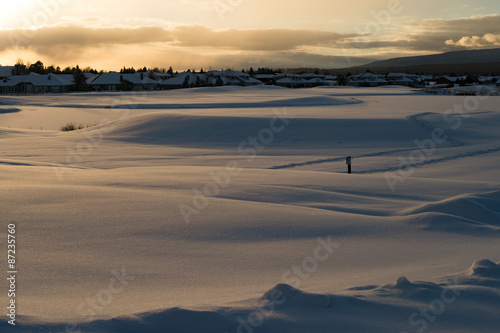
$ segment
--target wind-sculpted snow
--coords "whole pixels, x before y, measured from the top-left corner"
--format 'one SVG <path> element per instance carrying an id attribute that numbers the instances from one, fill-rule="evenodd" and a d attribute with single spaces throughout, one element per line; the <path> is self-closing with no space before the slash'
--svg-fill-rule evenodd
<path id="1" fill-rule="evenodd" d="M 362 103 L 362 101 L 355 99 L 324 97 L 305 97 L 303 98 L 288 99 L 257 102 L 247 102 L 219 103 L 215 102 L 209 103 L 193 103 L 171 104 L 143 104 L 139 103 L 129 104 L 116 104 L 111 106 L 111 108 L 120 109 L 128 109 L 132 108 L 137 109 L 162 109 L 166 110 L 171 109 L 208 109 L 213 108 L 217 109 L 238 108 L 261 108 L 284 107 L 302 107 L 325 106 L 345 105 Z M 86 105 L 61 105 L 61 107 L 84 107 L 91 108 L 100 106 Z"/>
<path id="2" fill-rule="evenodd" d="M 337 294 L 322 294 L 305 292 L 290 285 L 281 283 L 270 289 L 260 299 L 243 301 L 238 305 L 217 308 L 191 309 L 174 308 L 147 312 L 113 318 L 104 318 L 84 323 L 50 323 L 39 321 L 34 317 L 22 318 L 22 333 L 41 332 L 74 332 L 127 333 L 146 332 L 150 333 L 235 332 L 273 333 L 278 332 L 300 333 L 305 332 L 423 332 L 427 330 L 434 332 L 466 332 L 475 331 L 478 326 L 481 332 L 494 332 L 500 326 L 500 317 L 494 304 L 500 304 L 500 265 L 489 260 L 476 260 L 469 270 L 463 273 L 443 278 L 437 283 L 417 281 L 411 282 L 405 277 L 399 277 L 396 282 L 378 286 L 354 287 Z M 481 309 L 480 313 L 471 313 L 477 308 Z M 7 329 L 6 324 L 0 324 L 0 328 Z"/>
<path id="3" fill-rule="evenodd" d="M 270 128 L 274 115 L 266 117 L 220 116 L 166 115 L 158 112 L 131 117 L 115 123 L 107 138 L 140 143 L 153 143 L 186 146 L 208 147 L 221 145 L 228 146 L 236 150 L 242 142 L 252 135 L 257 136 L 262 129 Z M 411 144 L 409 138 L 422 137 L 422 132 L 406 119 L 327 119 L 305 118 L 290 118 L 282 122 L 281 117 L 286 118 L 292 112 L 279 110 L 276 114 L 279 126 L 287 126 L 274 133 L 268 145 L 270 149 L 282 148 L 287 149 L 328 147 L 338 146 L 340 142 L 348 142 L 353 145 L 367 147 L 372 146 L 372 142 L 384 142 L 385 146 Z"/>
<path id="4" fill-rule="evenodd" d="M 472 235 L 476 234 L 485 235 L 496 236 L 500 235 L 500 190 L 494 192 L 479 194 L 465 194 L 457 196 L 434 203 L 426 204 L 406 210 L 402 213 L 412 217 L 412 222 L 424 227 L 428 230 L 441 231 L 448 231 L 459 232 Z"/>
<path id="5" fill-rule="evenodd" d="M 0 114 L 11 113 L 16 113 L 21 111 L 21 109 L 15 108 L 6 108 L 0 107 Z"/>
<path id="6" fill-rule="evenodd" d="M 1 108 L 20 112 L 0 112 L 0 210 L 4 224 L 0 225 L 0 245 L 7 254 L 6 233 L 8 224 L 16 224 L 19 262 L 16 327 L 0 318 L 0 332 L 39 332 L 128 333 L 157 332 L 214 333 L 441 332 L 498 332 L 500 295 L 499 254 L 500 187 L 499 96 L 430 96 L 414 93 L 411 88 L 393 86 L 376 88 L 325 87 L 301 90 L 272 87 L 220 87 L 151 92 L 12 95 L 0 97 Z M 7 289 L 0 289 L 0 306 L 7 310 Z M 60 131 L 69 122 L 85 128 L 68 132 Z M 352 174 L 347 173 L 346 156 L 352 156 Z M 398 180 L 395 185 L 388 182 L 388 174 Z"/>
<path id="7" fill-rule="evenodd" d="M 63 103 L 64 99 L 53 99 L 49 96 L 45 96 L 46 102 L 40 102 L 44 97 L 37 99 L 30 97 L 22 99 L 12 98 L 5 100 L 5 104 L 10 105 L 37 106 L 41 107 L 49 105 L 52 107 L 62 108 L 113 109 L 123 109 L 172 110 L 179 109 L 183 110 L 188 109 L 223 109 L 254 108 L 295 107 L 339 106 L 361 104 L 362 100 L 351 97 L 315 96 L 307 96 L 292 98 L 279 98 L 267 99 L 265 95 L 257 99 L 250 95 L 246 98 L 244 93 L 231 101 L 224 102 L 207 94 L 211 91 L 203 91 L 203 95 L 176 103 L 170 102 L 161 96 L 156 96 L 143 93 L 119 94 L 97 94 L 89 95 L 90 98 L 84 98 L 84 94 L 75 96 L 82 100 L 74 104 Z M 192 92 L 196 94 L 201 92 Z"/>

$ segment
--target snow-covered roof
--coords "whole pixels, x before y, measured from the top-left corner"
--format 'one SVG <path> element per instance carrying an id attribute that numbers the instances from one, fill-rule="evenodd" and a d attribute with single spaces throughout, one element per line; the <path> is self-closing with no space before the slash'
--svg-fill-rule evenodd
<path id="1" fill-rule="evenodd" d="M 123 80 L 135 84 L 158 84 L 158 81 L 152 79 L 148 77 L 147 73 L 135 73 L 133 74 L 123 74 Z"/>
<path id="2" fill-rule="evenodd" d="M 5 86 L 15 86 L 22 83 L 30 83 L 34 86 L 71 86 L 74 84 L 73 81 L 69 80 L 63 75 L 54 74 L 42 75 L 34 73 L 30 73 L 29 75 L 13 76 L 2 81 L 0 81 L 0 85 Z"/>
<path id="3" fill-rule="evenodd" d="M 96 74 L 88 72 L 84 72 L 83 74 L 87 79 L 91 79 L 90 78 L 98 76 L 100 74 Z"/>
<path id="4" fill-rule="evenodd" d="M 149 78 L 146 73 L 126 73 L 111 72 L 107 73 L 103 73 L 96 77 L 91 78 L 87 80 L 87 84 L 92 85 L 120 85 L 125 81 L 129 82 L 133 84 L 156 84 L 159 82 Z"/>
<path id="5" fill-rule="evenodd" d="M 366 72 L 364 73 L 363 73 L 351 76 L 351 78 L 362 79 L 383 79 L 384 77 L 383 75 Z"/>
<path id="6" fill-rule="evenodd" d="M 16 68 L 13 66 L 0 66 L 0 77 L 8 77 L 12 76 L 12 70 Z"/>
<path id="7" fill-rule="evenodd" d="M 388 82 L 387 80 L 379 78 L 376 78 L 372 79 L 363 79 L 349 80 L 349 82 L 354 83 L 376 83 L 387 84 Z"/>
<path id="8" fill-rule="evenodd" d="M 236 76 L 243 77 L 249 77 L 250 75 L 246 73 L 235 71 L 229 70 L 225 70 L 227 71 L 209 71 L 207 74 L 214 76 L 221 76 L 232 77 Z"/>
<path id="9" fill-rule="evenodd" d="M 25 75 L 22 76 L 13 76 L 0 81 L 0 86 L 7 87 L 13 87 L 21 83 L 25 82 L 27 76 Z"/>
<path id="10" fill-rule="evenodd" d="M 247 78 L 244 79 L 244 80 L 250 83 L 263 83 L 263 82 L 255 78 L 249 77 Z"/>
<path id="11" fill-rule="evenodd" d="M 253 76 L 257 79 L 272 79 L 276 77 L 276 75 L 274 74 L 256 74 Z"/>
<path id="12" fill-rule="evenodd" d="M 500 76 L 480 76 L 478 79 L 481 81 L 491 81 L 497 79 L 495 80 L 500 80 Z"/>
<path id="13" fill-rule="evenodd" d="M 466 76 L 459 77 L 451 76 L 442 76 L 439 78 L 444 78 L 452 82 L 456 82 L 462 79 L 466 79 Z"/>
<path id="14" fill-rule="evenodd" d="M 311 78 L 322 77 L 324 76 L 313 73 L 305 73 L 301 75 L 302 77 L 307 78 Z"/>
<path id="15" fill-rule="evenodd" d="M 409 78 L 416 77 L 418 76 L 414 74 L 400 73 L 390 73 L 385 76 L 387 77 L 405 77 Z"/>
<path id="16" fill-rule="evenodd" d="M 189 72 L 183 72 L 174 77 L 161 82 L 161 85 L 171 85 L 176 86 L 183 85 L 186 79 L 186 77 L 189 77 L 189 83 L 195 83 L 198 77 L 202 80 L 206 80 L 207 78 L 206 74 L 201 74 Z M 220 77 L 223 81 L 223 83 L 227 83 L 225 81 L 226 77 Z"/>
<path id="17" fill-rule="evenodd" d="M 108 85 L 121 84 L 120 76 L 121 74 L 117 72 L 111 72 L 109 73 L 103 73 L 96 77 L 86 80 L 87 84 L 92 85 Z"/>
<path id="18" fill-rule="evenodd" d="M 28 77 L 34 86 L 69 86 L 73 85 L 73 76 L 69 74 L 69 77 L 55 74 L 41 75 L 34 73 L 29 73 Z"/>
<path id="19" fill-rule="evenodd" d="M 291 78 L 297 78 L 297 79 L 301 78 L 301 75 L 297 74 L 287 73 L 277 73 L 276 76 L 278 78 L 288 77 Z"/>
<path id="20" fill-rule="evenodd" d="M 302 79 L 296 79 L 289 77 L 285 77 L 276 81 L 276 83 L 305 83 L 308 82 Z"/>
<path id="21" fill-rule="evenodd" d="M 415 81 L 405 76 L 395 76 L 389 77 L 388 75 L 388 77 L 391 81 L 398 82 L 408 82 L 412 83 Z"/>
<path id="22" fill-rule="evenodd" d="M 308 81 L 308 82 L 313 83 L 324 83 L 325 81 L 319 77 L 314 77 L 316 78 L 313 78 L 309 80 Z"/>
<path id="23" fill-rule="evenodd" d="M 153 75 L 158 78 L 162 80 L 164 80 L 168 79 L 172 77 L 172 75 L 167 73 L 161 73 L 153 72 Z"/>

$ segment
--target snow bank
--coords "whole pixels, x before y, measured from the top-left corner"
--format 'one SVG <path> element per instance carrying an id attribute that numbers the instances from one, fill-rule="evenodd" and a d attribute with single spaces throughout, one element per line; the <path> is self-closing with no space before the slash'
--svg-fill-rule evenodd
<path id="1" fill-rule="evenodd" d="M 288 147 L 294 149 L 308 147 L 313 148 L 334 146 L 341 142 L 348 142 L 352 145 L 367 147 L 383 142 L 384 146 L 400 146 L 405 144 L 412 145 L 414 138 L 425 138 L 425 132 L 406 119 L 332 119 L 298 118 L 292 117 L 284 121 L 278 119 L 272 123 L 273 116 L 266 117 L 222 116 L 203 116 L 177 115 L 158 113 L 152 113 L 128 118 L 114 124 L 113 129 L 106 137 L 111 139 L 143 143 L 156 143 L 186 146 L 209 147 L 215 145 L 224 145 L 229 146 L 236 150 L 240 144 L 252 135 L 257 137 L 262 130 L 270 129 L 272 125 L 279 126 L 283 130 L 275 131 L 270 139 L 272 148 L 284 148 Z M 286 118 L 288 113 L 277 114 Z"/>
<path id="2" fill-rule="evenodd" d="M 13 113 L 20 112 L 21 110 L 17 108 L 0 108 L 0 114 L 9 113 Z"/>
<path id="3" fill-rule="evenodd" d="M 469 234 L 496 235 L 500 235 L 500 190 L 494 192 L 479 194 L 466 194 L 455 196 L 451 198 L 432 203 L 422 205 L 405 210 L 402 214 L 412 216 L 412 222 L 429 230 L 440 231 L 448 231 L 459 232 Z"/>
<path id="4" fill-rule="evenodd" d="M 317 294 L 304 292 L 286 284 L 279 284 L 268 291 L 259 299 L 246 301 L 246 305 L 192 310 L 176 308 L 148 312 L 113 318 L 104 318 L 90 322 L 70 323 L 57 323 L 37 322 L 34 317 L 21 319 L 22 333 L 41 332 L 75 332 L 128 333 L 144 332 L 153 333 L 168 332 L 183 333 L 206 332 L 214 333 L 227 332 L 264 333 L 287 332 L 291 333 L 314 332 L 415 332 L 429 329 L 433 332 L 466 332 L 475 331 L 479 326 L 481 332 L 495 332 L 500 324 L 500 317 L 494 304 L 500 304 L 500 264 L 485 259 L 475 261 L 470 269 L 463 273 L 441 279 L 439 283 L 423 282 L 411 282 L 404 277 L 400 277 L 397 282 L 380 286 L 370 286 L 347 289 L 344 294 Z M 3 331 L 8 328 L 4 322 L 0 326 Z"/>
<path id="5" fill-rule="evenodd" d="M 301 332 L 453 332 L 474 331 L 496 332 L 499 326 L 498 227 L 500 181 L 498 175 L 500 148 L 498 144 L 499 96 L 480 100 L 470 116 L 459 115 L 453 108 L 475 100 L 461 97 L 415 95 L 407 88 L 326 88 L 295 90 L 262 87 L 250 88 L 225 87 L 136 94 L 116 93 L 25 96 L 10 96 L 0 99 L 23 112 L 0 114 L 0 183 L 0 210 L 5 221 L 18 223 L 20 243 L 20 263 L 19 332 L 64 332 L 72 320 L 81 332 Z M 286 108 L 290 122 L 253 156 L 238 151 L 240 144 L 250 147 L 249 136 L 266 139 L 276 110 L 271 105 L 317 105 Z M 452 140 L 438 144 L 419 164 L 400 173 L 401 163 L 424 150 L 414 140 L 431 140 L 433 128 L 442 128 Z M 115 270 L 123 269 L 136 278 L 109 299 L 104 299 Z M 312 270 L 319 240 L 328 238 L 341 245 Z M 79 131 L 62 132 L 58 129 L 68 121 L 94 124 L 104 120 L 106 124 Z M 193 106 L 178 110 L 114 109 L 119 105 L 149 107 Z M 78 310 L 90 300 L 100 301 L 94 318 Z M 392 193 L 385 176 L 388 170 L 402 179 Z M 187 224 L 180 205 L 189 206 L 196 211 Z M 345 156 L 353 156 L 353 174 L 347 175 L 345 161 Z M 207 105 L 236 106 L 222 109 L 198 108 Z M 228 163 L 240 168 L 229 174 Z M 479 258 L 468 271 L 455 275 Z M 443 115 L 455 116 L 449 124 Z M 2 320 L 1 333 L 9 329 Z M 74 104 L 73 110 L 60 107 Z"/>

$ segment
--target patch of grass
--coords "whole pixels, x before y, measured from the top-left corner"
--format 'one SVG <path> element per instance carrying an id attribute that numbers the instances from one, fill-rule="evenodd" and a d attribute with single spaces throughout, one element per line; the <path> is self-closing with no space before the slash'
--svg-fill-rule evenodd
<path id="1" fill-rule="evenodd" d="M 61 131 L 71 131 L 78 130 L 91 127 L 97 125 L 97 123 L 93 124 L 88 124 L 87 126 L 81 125 L 83 124 L 77 125 L 76 123 L 70 122 L 71 123 L 67 123 L 66 125 L 61 127 Z"/>
<path id="2" fill-rule="evenodd" d="M 78 126 L 74 123 L 67 123 L 65 126 L 61 127 L 61 130 L 64 131 L 71 131 L 83 128 L 83 126 Z"/>

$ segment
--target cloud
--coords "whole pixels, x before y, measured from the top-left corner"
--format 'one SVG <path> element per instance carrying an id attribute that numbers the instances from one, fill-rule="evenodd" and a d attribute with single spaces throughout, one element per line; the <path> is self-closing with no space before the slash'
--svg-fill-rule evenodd
<path id="1" fill-rule="evenodd" d="M 157 26 L 121 27 L 101 25 L 92 27 L 81 24 L 70 24 L 42 27 L 33 30 L 29 29 L 0 30 L 0 59 L 3 63 L 14 62 L 18 57 L 32 58 L 34 54 L 47 64 L 63 65 L 86 64 L 105 69 L 116 69 L 124 65 L 145 66 L 176 66 L 182 69 L 214 66 L 215 68 L 230 67 L 270 66 L 275 67 L 320 67 L 329 68 L 355 66 L 381 59 L 385 55 L 398 56 L 441 52 L 465 48 L 483 48 L 500 46 L 500 15 L 487 15 L 452 20 L 436 19 L 400 23 L 396 22 L 391 25 L 391 35 L 371 35 L 300 29 L 238 29 L 218 30 L 202 26 L 175 26 L 168 28 Z M 413 31 L 404 34 L 396 31 Z"/>
<path id="2" fill-rule="evenodd" d="M 355 36 L 355 34 L 341 34 L 333 32 L 309 30 L 283 29 L 215 30 L 200 26 L 184 26 L 167 29 L 156 27 L 118 28 L 90 28 L 74 25 L 65 25 L 61 26 L 44 27 L 34 30 L 25 29 L 7 30 L 0 31 L 0 49 L 6 49 L 16 47 L 21 47 L 37 49 L 58 46 L 68 46 L 80 48 L 88 46 L 110 45 L 117 44 L 123 45 L 153 43 L 169 43 L 174 46 L 183 47 L 199 47 L 234 50 L 259 51 L 285 51 L 294 50 L 302 46 L 325 46 L 336 47 L 337 43 L 343 39 Z"/>
<path id="3" fill-rule="evenodd" d="M 447 51 L 466 46 L 461 43 L 450 43 L 450 40 L 460 40 L 465 36 L 477 36 L 496 35 L 500 34 L 500 15 L 488 15 L 486 16 L 474 16 L 467 18 L 448 20 L 439 19 L 425 20 L 418 23 L 415 27 L 419 32 L 407 37 L 410 47 L 414 50 Z M 479 47 L 479 45 L 471 45 L 467 47 Z M 493 43 L 491 46 L 495 46 Z"/>
<path id="4" fill-rule="evenodd" d="M 260 67 L 289 68 L 341 68 L 362 65 L 381 59 L 380 57 L 340 56 L 334 56 L 303 52 L 279 52 L 271 54 L 267 53 L 257 53 L 243 54 L 236 56 L 227 54 L 214 56 L 211 60 L 211 64 L 219 64 L 219 67 L 231 67 L 235 69 L 254 67 Z"/>
<path id="5" fill-rule="evenodd" d="M 495 14 L 491 15 L 481 15 L 464 18 L 450 20 L 440 19 L 431 19 L 409 23 L 419 30 L 427 31 L 427 32 L 431 31 L 439 33 L 456 33 L 464 35 L 483 35 L 487 33 L 500 32 L 500 14 Z"/>
<path id="6" fill-rule="evenodd" d="M 345 67 L 351 65 L 361 64 L 374 60 L 367 57 L 353 57 L 337 56 L 326 55 L 314 48 L 338 49 L 340 41 L 357 35 L 314 30 L 280 29 L 216 30 L 200 26 L 178 26 L 167 29 L 158 27 L 119 28 L 115 27 L 86 27 L 79 25 L 62 25 L 39 28 L 35 30 L 0 30 L 0 50 L 17 52 L 20 56 L 37 54 L 45 63 L 69 65 L 76 62 L 93 65 L 102 64 L 108 69 L 131 64 L 138 66 L 168 66 L 174 64 L 182 68 L 206 67 L 213 66 L 217 68 L 228 67 L 270 66 L 277 67 Z"/>
<path id="7" fill-rule="evenodd" d="M 90 28 L 74 25 L 65 25 L 63 26 L 55 26 L 43 27 L 35 30 L 27 29 L 0 30 L 0 49 L 19 48 L 50 48 L 56 46 L 79 47 L 120 44 L 139 44 L 151 42 L 165 42 L 173 40 L 168 31 L 158 27 L 119 28 L 115 27 L 107 28 Z"/>
<path id="8" fill-rule="evenodd" d="M 485 34 L 484 36 L 480 37 L 481 36 L 463 37 L 456 42 L 451 39 L 446 41 L 446 45 L 457 46 L 461 47 L 474 48 L 489 48 L 496 47 L 500 46 L 500 34 Z"/>
<path id="9" fill-rule="evenodd" d="M 410 34 L 394 36 L 390 39 L 375 39 L 369 35 L 347 39 L 343 42 L 343 46 L 361 49 L 366 49 L 385 48 L 418 51 L 443 52 L 465 47 L 494 47 L 498 45 L 492 37 L 500 35 L 500 15 L 489 15 L 485 16 L 477 16 L 452 20 L 434 19 L 405 23 L 402 27 L 415 31 Z M 464 36 L 472 36 L 486 36 L 484 37 L 467 37 L 463 40 Z"/>
<path id="10" fill-rule="evenodd" d="M 489 15 L 451 20 L 433 19 L 406 23 L 404 27 L 413 29 L 414 33 L 381 37 L 316 30 L 292 29 L 243 29 L 217 30 L 202 26 L 179 26 L 166 29 L 154 26 L 146 26 L 133 28 L 107 27 L 87 27 L 79 25 L 64 25 L 43 27 L 35 30 L 24 29 L 0 30 L 0 49 L 23 48 L 44 52 L 56 49 L 68 48 L 79 50 L 89 47 L 109 45 L 124 45 L 158 43 L 180 48 L 201 48 L 213 50 L 283 52 L 299 51 L 305 48 L 320 47 L 336 50 L 347 48 L 364 49 L 395 49 L 419 51 L 447 51 L 455 48 L 498 46 L 498 41 L 492 37 L 500 35 L 500 15 Z"/>
<path id="11" fill-rule="evenodd" d="M 323 31 L 292 29 L 273 29 L 223 30 L 217 31 L 205 27 L 197 26 L 190 26 L 188 27 L 177 27 L 172 30 L 172 34 L 176 40 L 176 45 L 187 47 L 210 47 L 256 51 L 279 51 L 294 50 L 301 46 L 324 46 L 337 47 L 338 43 L 347 38 L 355 36 L 357 34 L 342 34 L 333 32 Z"/>

